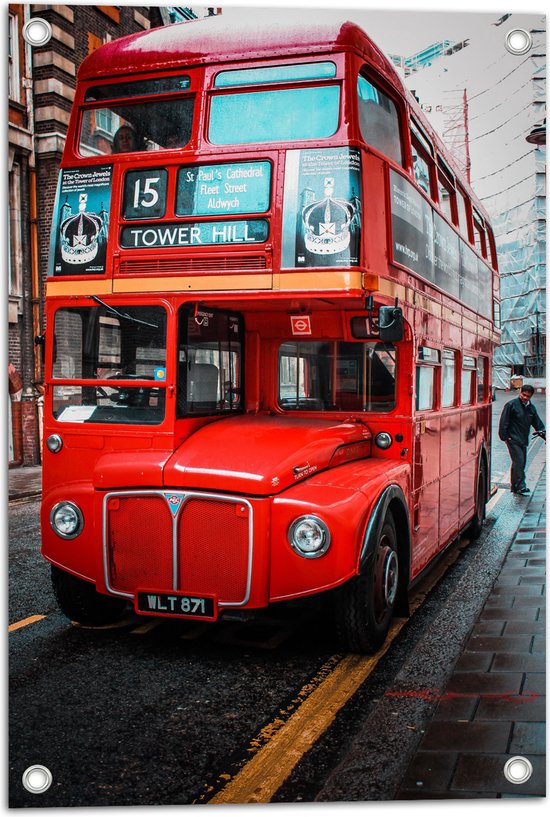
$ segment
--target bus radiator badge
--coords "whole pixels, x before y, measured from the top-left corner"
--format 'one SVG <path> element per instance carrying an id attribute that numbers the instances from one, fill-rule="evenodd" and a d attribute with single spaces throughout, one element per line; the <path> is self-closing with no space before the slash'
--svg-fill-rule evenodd
<path id="1" fill-rule="evenodd" d="M 174 517 L 176 516 L 179 509 L 184 498 L 180 495 L 174 494 L 165 494 L 165 498 L 167 499 L 170 509 Z"/>

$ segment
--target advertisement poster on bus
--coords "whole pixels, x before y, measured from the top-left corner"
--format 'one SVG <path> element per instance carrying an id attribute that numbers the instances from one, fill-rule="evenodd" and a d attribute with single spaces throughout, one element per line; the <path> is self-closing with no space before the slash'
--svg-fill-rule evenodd
<path id="1" fill-rule="evenodd" d="M 390 170 L 391 199 L 391 221 L 393 240 L 392 248 L 394 260 L 434 284 L 444 292 L 461 300 L 487 317 L 491 316 L 492 307 L 491 274 L 490 268 L 486 265 L 431 206 L 417 189 L 399 173 Z"/>
<path id="2" fill-rule="evenodd" d="M 359 150 L 352 148 L 297 150 L 287 152 L 285 177 L 282 246 L 282 268 L 305 267 L 353 266 L 359 265 L 361 225 L 361 167 Z"/>
<path id="3" fill-rule="evenodd" d="M 62 171 L 57 194 L 55 216 L 52 229 L 53 259 L 53 275 L 105 274 L 106 256 L 111 191 L 112 165 L 106 165 L 87 169 L 66 169 Z"/>

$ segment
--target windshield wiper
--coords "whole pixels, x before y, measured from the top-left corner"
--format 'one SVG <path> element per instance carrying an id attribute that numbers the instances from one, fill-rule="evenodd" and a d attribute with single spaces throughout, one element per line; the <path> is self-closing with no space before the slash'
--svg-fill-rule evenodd
<path id="1" fill-rule="evenodd" d="M 91 295 L 90 298 L 107 309 L 110 313 L 115 315 L 120 318 L 128 320 L 135 323 L 147 326 L 153 328 L 158 329 L 159 327 L 155 324 L 138 319 L 126 313 L 121 312 L 112 306 L 106 303 L 99 298 L 95 295 Z"/>

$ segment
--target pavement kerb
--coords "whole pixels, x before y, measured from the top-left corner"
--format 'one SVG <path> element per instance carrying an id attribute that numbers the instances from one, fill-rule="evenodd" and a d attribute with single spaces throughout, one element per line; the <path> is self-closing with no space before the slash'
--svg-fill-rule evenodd
<path id="1" fill-rule="evenodd" d="M 481 547 L 451 596 L 447 605 L 429 625 L 425 639 L 421 641 L 401 667 L 393 683 L 392 697 L 383 697 L 368 714 L 347 752 L 315 798 L 317 802 L 393 800 L 410 762 L 415 755 L 426 727 L 434 716 L 438 696 L 422 695 L 423 691 L 430 694 L 435 689 L 444 690 L 500 573 L 509 550 L 522 523 L 510 530 L 508 517 L 517 502 L 525 502 L 522 521 L 532 495 L 525 499 L 513 495 L 508 489 L 500 488 L 493 498 L 492 511 L 496 518 L 492 529 L 487 535 L 495 534 L 493 545 L 499 555 L 492 564 L 490 555 Z M 532 459 L 527 472 L 527 479 L 533 485 L 538 484 L 546 462 L 546 446 L 542 446 Z M 456 610 L 470 610 L 466 618 L 457 617 Z M 408 725 L 405 729 L 396 728 L 400 722 Z M 377 758 L 384 758 L 384 763 L 380 764 Z"/>

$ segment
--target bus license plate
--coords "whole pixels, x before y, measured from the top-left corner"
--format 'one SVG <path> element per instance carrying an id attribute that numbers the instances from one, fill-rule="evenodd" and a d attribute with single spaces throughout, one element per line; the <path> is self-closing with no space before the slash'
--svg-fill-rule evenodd
<path id="1" fill-rule="evenodd" d="M 171 593 L 139 590 L 136 595 L 135 602 L 135 608 L 138 613 L 160 616 L 205 619 L 215 621 L 216 617 L 216 609 L 215 596 L 194 596 L 175 592 Z"/>

